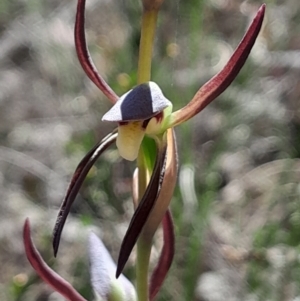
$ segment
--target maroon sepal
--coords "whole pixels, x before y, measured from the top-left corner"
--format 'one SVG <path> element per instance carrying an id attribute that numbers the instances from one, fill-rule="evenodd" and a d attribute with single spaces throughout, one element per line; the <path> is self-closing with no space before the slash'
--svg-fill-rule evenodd
<path id="1" fill-rule="evenodd" d="M 88 153 L 82 160 L 77 167 L 74 173 L 70 183 L 66 194 L 58 214 L 55 226 L 53 233 L 53 243 L 54 255 L 56 257 L 60 241 L 61 234 L 67 217 L 69 213 L 71 207 L 78 193 L 81 186 L 89 171 L 99 157 L 116 139 L 117 135 L 116 130 L 115 130 L 103 139 L 96 145 Z"/>
<path id="2" fill-rule="evenodd" d="M 90 56 L 89 51 L 87 47 L 85 33 L 85 0 L 78 0 L 76 16 L 75 29 L 74 33 L 75 37 L 75 43 L 77 55 L 80 63 L 83 69 L 87 75 L 92 81 L 106 96 L 113 104 L 118 100 L 118 96 L 115 93 L 98 72 Z"/>
<path id="3" fill-rule="evenodd" d="M 86 301 L 86 299 L 81 296 L 74 288 L 70 283 L 65 280 L 49 267 L 43 259 L 33 243 L 31 238 L 30 227 L 30 223 L 28 217 L 24 223 L 23 232 L 23 238 L 26 255 L 31 265 L 40 277 L 56 291 L 62 295 L 65 298 L 70 301 Z"/>
<path id="4" fill-rule="evenodd" d="M 222 93 L 232 82 L 238 74 L 246 61 L 253 46 L 260 31 L 263 22 L 265 11 L 265 4 L 263 4 L 258 11 L 242 40 L 228 62 L 222 70 L 210 80 L 201 87 L 190 102 L 184 107 L 176 112 L 172 113 L 174 118 L 171 126 L 174 126 L 183 122 L 191 118 L 201 111 L 212 101 Z"/>
<path id="5" fill-rule="evenodd" d="M 118 278 L 122 271 L 137 240 L 152 210 L 159 195 L 160 190 L 164 175 L 165 163 L 167 144 L 159 150 L 157 156 L 154 169 L 149 183 L 145 192 L 132 218 L 129 226 L 126 233 L 121 246 L 117 266 L 116 277 Z"/>
<path id="6" fill-rule="evenodd" d="M 149 291 L 150 301 L 154 300 L 161 287 L 170 268 L 173 260 L 175 249 L 175 238 L 173 222 L 171 213 L 169 208 L 166 212 L 162 221 L 163 231 L 163 238 L 164 242 L 160 257 L 158 262 L 153 272 L 150 280 L 150 284 Z"/>

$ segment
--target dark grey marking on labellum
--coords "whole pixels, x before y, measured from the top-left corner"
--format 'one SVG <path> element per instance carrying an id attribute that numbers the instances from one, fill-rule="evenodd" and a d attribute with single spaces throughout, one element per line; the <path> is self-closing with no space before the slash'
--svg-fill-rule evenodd
<path id="1" fill-rule="evenodd" d="M 157 84 L 153 82 L 147 82 L 149 83 L 144 83 L 137 86 L 125 94 L 121 96 L 114 106 L 103 116 L 102 121 L 112 121 L 116 122 L 129 121 L 140 121 L 148 119 L 154 116 L 158 113 L 162 111 L 172 103 L 169 100 L 165 98 L 161 90 Z"/>

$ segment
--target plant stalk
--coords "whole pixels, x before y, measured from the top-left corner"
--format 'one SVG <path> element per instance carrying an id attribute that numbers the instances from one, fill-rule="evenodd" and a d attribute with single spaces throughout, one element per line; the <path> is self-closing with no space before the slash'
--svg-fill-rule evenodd
<path id="1" fill-rule="evenodd" d="M 155 33 L 156 25 L 157 21 L 158 11 L 154 10 L 143 10 L 142 22 L 141 35 L 139 52 L 138 71 L 138 85 L 145 82 L 150 81 L 151 77 L 151 67 L 153 48 Z"/>
<path id="2" fill-rule="evenodd" d="M 158 12 L 158 10 L 148 10 L 144 9 L 142 17 L 142 22 L 139 54 L 138 69 L 138 85 L 151 80 L 151 67 L 153 48 Z M 149 262 L 151 251 L 152 239 L 147 239 L 142 232 L 137 244 L 137 262 L 136 266 L 137 284 L 137 293 L 138 301 L 149 301 L 148 282 Z M 139 201 L 140 201 L 145 192 L 148 183 L 147 176 L 147 169 L 145 163 L 143 150 L 141 146 L 137 160 L 138 170 L 138 187 Z"/>
<path id="3" fill-rule="evenodd" d="M 143 238 L 143 236 L 142 236 L 138 239 L 137 248 L 137 254 L 136 273 L 137 293 L 138 301 L 148 301 L 149 299 L 149 285 L 148 281 L 149 265 L 150 256 L 151 252 L 152 240 L 148 240 Z"/>

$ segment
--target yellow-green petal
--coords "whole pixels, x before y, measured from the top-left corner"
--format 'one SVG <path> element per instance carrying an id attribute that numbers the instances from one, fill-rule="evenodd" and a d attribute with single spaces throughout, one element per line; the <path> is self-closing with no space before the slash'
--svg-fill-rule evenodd
<path id="1" fill-rule="evenodd" d="M 135 121 L 133 122 L 129 122 L 125 124 L 120 124 L 118 128 L 118 136 L 116 142 L 117 147 L 119 151 L 120 156 L 127 160 L 132 161 L 133 161 L 137 158 L 140 146 L 142 141 L 145 134 L 145 130 L 142 126 L 143 122 L 139 121 Z"/>

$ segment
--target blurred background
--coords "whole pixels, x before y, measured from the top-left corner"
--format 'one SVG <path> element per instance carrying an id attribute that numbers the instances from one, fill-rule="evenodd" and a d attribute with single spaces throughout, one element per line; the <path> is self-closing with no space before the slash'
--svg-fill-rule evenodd
<path id="1" fill-rule="evenodd" d="M 196 117 L 176 129 L 180 162 L 177 189 L 171 204 L 176 230 L 176 256 L 167 279 L 157 300 L 233 301 L 238 300 L 254 301 L 259 300 L 300 300 L 300 99 L 300 2 L 296 0 L 267 0 L 267 11 L 264 26 L 248 60 L 237 78 L 227 91 Z M 59 207 L 71 176 L 78 163 L 91 147 L 116 125 L 101 122 L 101 117 L 112 105 L 88 79 L 80 67 L 75 54 L 73 32 L 76 1 L 1 0 L 0 5 L 0 244 L 0 300 L 64 300 L 38 278 L 25 258 L 21 234 L 25 218 L 30 217 L 34 241 L 47 262 L 73 285 L 87 300 L 93 300 L 93 294 L 90 286 L 86 245 L 88 234 L 91 229 L 101 237 L 115 259 L 133 211 L 130 193 L 130 185 L 134 164 L 121 160 L 114 146 L 106 152 L 89 174 L 65 226 L 57 260 L 52 259 L 51 234 Z M 198 88 L 222 68 L 243 36 L 262 1 L 222 0 L 165 0 L 159 19 L 153 63 L 152 79 L 159 85 L 178 110 L 190 100 Z M 87 0 L 86 29 L 89 47 L 96 67 L 120 96 L 136 84 L 136 77 L 141 9 L 140 1 L 102 0 Z M 124 273 L 134 281 L 134 251 Z M 161 248 L 161 233 L 158 232 L 153 254 L 153 266 Z"/>

